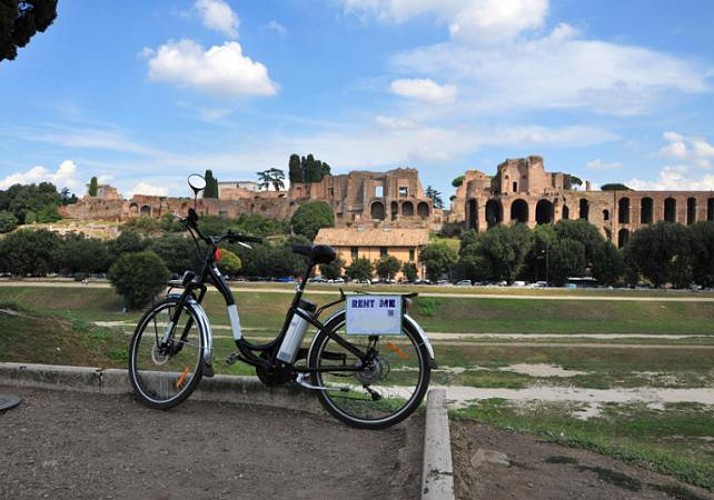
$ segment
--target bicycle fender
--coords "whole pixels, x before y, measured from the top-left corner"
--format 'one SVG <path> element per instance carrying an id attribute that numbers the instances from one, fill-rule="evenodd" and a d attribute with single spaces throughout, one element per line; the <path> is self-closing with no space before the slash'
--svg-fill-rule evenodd
<path id="1" fill-rule="evenodd" d="M 434 370 L 437 366 L 434 351 L 425 331 L 423 329 L 412 317 L 405 313 L 403 316 L 405 323 L 415 331 L 425 346 L 429 355 L 428 364 Z M 337 311 L 330 315 L 324 323 L 326 325 L 330 324 L 331 322 L 339 319 L 346 320 L 346 312 L 344 309 Z M 312 344 L 310 347 L 310 351 L 312 351 Z M 341 315 L 344 318 L 340 318 Z"/>
<path id="2" fill-rule="evenodd" d="M 211 366 L 213 361 L 212 336 L 210 322 L 206 313 L 202 306 L 193 298 L 189 298 L 186 305 L 194 314 L 198 321 L 199 331 L 203 341 L 203 347 L 202 357 L 206 365 Z M 176 293 L 172 293 L 167 296 L 170 298 L 178 299 L 181 295 Z"/>

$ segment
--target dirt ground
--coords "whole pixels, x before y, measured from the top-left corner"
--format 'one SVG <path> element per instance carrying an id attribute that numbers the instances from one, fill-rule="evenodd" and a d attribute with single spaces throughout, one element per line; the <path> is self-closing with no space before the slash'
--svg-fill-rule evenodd
<path id="1" fill-rule="evenodd" d="M 287 498 L 294 499 L 367 499 L 390 498 L 405 500 L 419 498 L 421 483 L 421 454 L 424 424 L 423 417 L 416 416 L 394 428 L 377 432 L 352 429 L 327 416 L 265 407 L 190 401 L 172 410 L 164 412 L 146 409 L 128 395 L 112 396 L 0 386 L 0 393 L 20 396 L 25 401 L 17 407 L 0 413 L 0 499 L 146 499 L 150 500 Z"/>
<path id="2" fill-rule="evenodd" d="M 633 467 L 616 460 L 585 450 L 565 447 L 543 441 L 537 438 L 508 432 L 467 420 L 452 420 L 450 424 L 455 480 L 456 499 L 487 500 L 518 499 L 541 500 L 560 500 L 581 499 L 590 500 L 679 499 L 683 500 L 714 499 L 714 494 L 705 490 L 685 485 L 671 478 Z"/>

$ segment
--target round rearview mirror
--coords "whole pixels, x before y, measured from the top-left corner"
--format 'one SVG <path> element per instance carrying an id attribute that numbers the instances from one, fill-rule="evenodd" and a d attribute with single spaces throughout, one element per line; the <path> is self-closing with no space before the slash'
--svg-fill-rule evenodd
<path id="1" fill-rule="evenodd" d="M 198 174 L 193 174 L 189 175 L 188 179 L 188 183 L 192 190 L 197 194 L 206 188 L 206 181 L 204 177 Z"/>

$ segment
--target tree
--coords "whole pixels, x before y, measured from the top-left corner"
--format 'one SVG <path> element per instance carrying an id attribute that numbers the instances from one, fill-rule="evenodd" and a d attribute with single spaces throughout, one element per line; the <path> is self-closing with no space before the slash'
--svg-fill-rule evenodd
<path id="1" fill-rule="evenodd" d="M 34 35 L 38 32 L 43 32 L 50 26 L 57 16 L 57 0 L 1 0 L 0 5 L 0 60 L 14 60 L 17 55 L 17 50 L 26 46 Z"/>
<path id="2" fill-rule="evenodd" d="M 290 183 L 298 183 L 303 182 L 303 176 L 300 157 L 296 154 L 290 155 L 288 169 L 289 167 L 289 177 Z"/>
<path id="3" fill-rule="evenodd" d="M 595 262 L 593 266 L 593 277 L 597 279 L 600 284 L 607 285 L 614 285 L 620 282 L 625 272 L 625 262 L 622 254 L 612 243 L 608 242 L 597 251 L 595 258 Z"/>
<path id="4" fill-rule="evenodd" d="M 402 270 L 405 277 L 408 282 L 415 282 L 418 276 L 418 272 L 416 264 L 412 262 L 408 262 L 403 264 Z"/>
<path id="5" fill-rule="evenodd" d="M 92 176 L 90 182 L 88 189 L 88 195 L 91 197 L 96 197 L 98 192 L 98 180 L 96 176 Z"/>
<path id="6" fill-rule="evenodd" d="M 344 265 L 344 261 L 338 257 L 332 263 L 328 264 L 322 264 L 319 266 L 320 274 L 323 278 L 333 280 L 337 278 L 341 277 Z"/>
<path id="7" fill-rule="evenodd" d="M 345 274 L 352 280 L 371 280 L 373 271 L 373 264 L 368 258 L 361 257 L 354 260 L 345 270 Z"/>
<path id="8" fill-rule="evenodd" d="M 601 186 L 601 191 L 632 191 L 632 189 L 623 184 L 619 183 L 609 183 Z"/>
<path id="9" fill-rule="evenodd" d="M 465 175 L 460 175 L 452 180 L 452 186 L 455 188 L 457 188 L 461 186 L 465 180 Z"/>
<path id="10" fill-rule="evenodd" d="M 144 251 L 150 242 L 143 238 L 137 233 L 133 231 L 122 231 L 117 238 L 109 243 L 109 249 L 115 260 L 125 253 L 132 253 Z"/>
<path id="11" fill-rule="evenodd" d="M 290 221 L 290 224 L 294 233 L 305 237 L 311 241 L 314 240 L 320 228 L 331 227 L 335 225 L 334 213 L 329 204 L 323 201 L 308 201 L 300 206 L 293 215 Z"/>
<path id="12" fill-rule="evenodd" d="M 17 219 L 19 224 L 25 224 L 35 222 L 52 222 L 60 219 L 57 209 L 61 203 L 61 198 L 54 185 L 49 182 L 42 182 L 38 184 L 23 185 L 17 184 L 11 186 L 5 191 L 0 192 L 0 210 L 6 210 L 12 213 Z"/>
<path id="13" fill-rule="evenodd" d="M 38 230 L 22 229 L 8 234 L 0 240 L 0 269 L 5 272 L 9 272 L 17 276 L 44 276 L 49 273 L 59 271 L 59 254 L 61 239 L 56 233 L 42 229 Z"/>
<path id="14" fill-rule="evenodd" d="M 702 221 L 693 225 L 688 228 L 692 239 L 692 254 L 693 260 L 692 265 L 693 275 L 696 282 L 703 287 L 710 287 L 714 286 L 714 222 L 708 221 Z"/>
<path id="15" fill-rule="evenodd" d="M 395 256 L 387 255 L 379 260 L 375 265 L 375 269 L 377 274 L 381 280 L 386 281 L 393 279 L 396 275 L 402 268 L 402 263 Z"/>
<path id="16" fill-rule="evenodd" d="M 192 240 L 181 234 L 170 233 L 151 240 L 148 249 L 156 253 L 172 273 L 181 274 L 187 270 L 191 270 L 198 271 L 198 260 L 196 252 L 196 248 Z"/>
<path id="17" fill-rule="evenodd" d="M 221 259 L 217 264 L 220 271 L 224 274 L 228 276 L 232 276 L 236 275 L 240 271 L 242 267 L 242 263 L 240 257 L 230 250 L 222 249 L 220 254 L 222 254 Z"/>
<path id="18" fill-rule="evenodd" d="M 18 221 L 14 214 L 6 210 L 2 210 L 0 213 L 0 233 L 7 233 L 13 231 L 18 226 Z"/>
<path id="19" fill-rule="evenodd" d="M 441 197 L 441 193 L 430 185 L 427 188 L 425 193 L 428 198 L 432 199 L 434 207 L 439 209 L 443 208 L 443 201 Z"/>
<path id="20" fill-rule="evenodd" d="M 511 226 L 497 225 L 486 231 L 480 238 L 480 252 L 490 268 L 493 279 L 506 281 L 511 284 L 524 267 L 526 257 L 530 251 L 533 244 L 533 235 L 526 225 L 521 223 Z"/>
<path id="21" fill-rule="evenodd" d="M 106 245 L 100 240 L 93 238 L 88 238 L 83 235 L 67 235 L 60 246 L 59 257 L 60 267 L 62 271 L 70 274 L 81 273 L 95 273 L 106 272 L 112 262 L 112 257 Z"/>
<path id="22" fill-rule="evenodd" d="M 549 281 L 552 281 L 556 286 L 560 286 L 564 285 L 569 277 L 578 276 L 583 276 L 586 265 L 584 245 L 580 242 L 575 240 L 566 238 L 556 240 L 550 248 L 549 253 Z"/>
<path id="23" fill-rule="evenodd" d="M 436 281 L 444 274 L 449 272 L 458 259 L 458 255 L 456 251 L 449 246 L 446 242 L 440 241 L 431 243 L 422 248 L 419 256 L 419 260 L 426 268 L 426 277 L 432 281 Z"/>
<path id="24" fill-rule="evenodd" d="M 641 228 L 634 233 L 627 249 L 628 259 L 643 276 L 648 279 L 657 287 L 670 283 L 677 287 L 685 287 L 691 282 L 693 257 L 692 246 L 692 238 L 688 229 L 680 224 L 661 221 L 655 224 Z"/>
<path id="25" fill-rule="evenodd" d="M 117 293 L 124 298 L 129 309 L 139 309 L 149 305 L 154 298 L 166 288 L 166 283 L 169 277 L 169 271 L 159 256 L 152 251 L 133 253 L 125 253 L 110 267 L 108 276 Z"/>
<path id="26" fill-rule="evenodd" d="M 207 169 L 204 176 L 206 181 L 206 186 L 203 193 L 203 197 L 206 199 L 219 199 L 218 180 L 213 176 L 212 170 Z"/>
<path id="27" fill-rule="evenodd" d="M 300 158 L 297 154 L 291 154 L 289 161 L 289 178 L 291 183 L 313 183 L 320 182 L 325 175 L 330 175 L 331 167 L 326 163 L 315 159 L 313 155 L 309 154 L 305 157 Z"/>
<path id="28" fill-rule="evenodd" d="M 272 185 L 276 191 L 284 189 L 284 182 L 285 176 L 283 171 L 274 167 L 267 170 L 261 172 L 257 172 L 259 180 L 260 186 L 268 190 Z"/>

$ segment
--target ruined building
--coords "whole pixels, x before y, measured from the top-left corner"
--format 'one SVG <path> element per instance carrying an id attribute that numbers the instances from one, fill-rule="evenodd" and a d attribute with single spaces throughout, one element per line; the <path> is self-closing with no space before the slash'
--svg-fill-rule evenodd
<path id="1" fill-rule="evenodd" d="M 605 237 L 619 247 L 624 246 L 634 231 L 646 225 L 660 221 L 677 222 L 687 225 L 700 221 L 714 221 L 714 191 L 592 191 L 587 182 L 584 191 L 571 188 L 568 174 L 545 172 L 542 156 L 531 156 L 527 158 L 507 160 L 498 166 L 496 175 L 492 178 L 477 170 L 468 171 L 453 200 L 449 221 L 466 229 L 474 229 L 480 232 L 496 224 L 503 223 L 522 222 L 532 228 L 538 224 L 551 224 L 563 219 L 585 219 L 597 227 Z"/>

